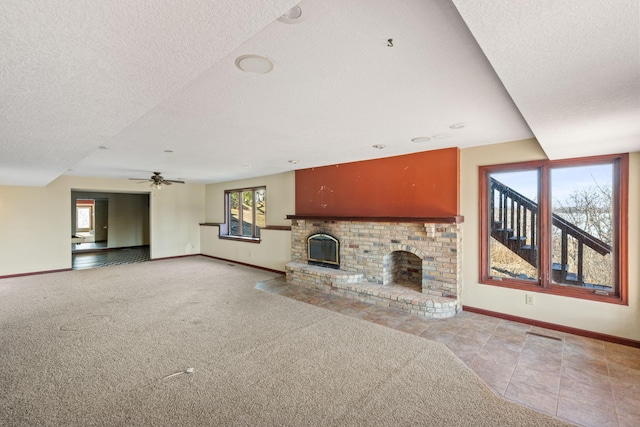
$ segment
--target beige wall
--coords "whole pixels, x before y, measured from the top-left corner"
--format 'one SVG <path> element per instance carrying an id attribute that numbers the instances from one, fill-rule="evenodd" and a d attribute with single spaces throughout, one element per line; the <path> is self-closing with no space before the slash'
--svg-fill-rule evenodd
<path id="1" fill-rule="evenodd" d="M 260 244 L 222 239 L 218 238 L 218 226 L 202 226 L 201 231 L 201 248 L 203 254 L 250 264 L 280 271 L 284 271 L 286 263 L 290 261 L 291 255 L 291 232 L 279 230 L 262 230 Z M 266 216 L 267 225 L 291 226 L 290 220 L 286 220 L 286 215 L 295 214 L 295 172 L 286 173 L 244 180 L 206 185 L 206 222 L 224 223 L 224 190 L 266 186 L 267 195 Z"/>
<path id="2" fill-rule="evenodd" d="M 45 187 L 0 186 L 0 276 L 50 270 L 71 268 L 71 190 L 118 192 L 140 192 L 140 186 L 133 181 L 62 176 Z M 198 224 L 204 220 L 204 185 L 187 184 L 167 188 L 151 194 L 151 232 L 150 241 L 152 258 L 176 256 L 200 252 L 200 234 Z"/>
<path id="3" fill-rule="evenodd" d="M 640 220 L 640 152 L 632 153 L 630 157 L 629 218 L 629 306 L 624 306 L 538 293 L 534 294 L 535 302 L 533 306 L 525 304 L 525 291 L 479 284 L 479 223 L 478 166 L 542 159 L 547 158 L 535 140 L 527 140 L 461 150 L 461 213 L 465 216 L 463 238 L 463 284 L 462 297 L 464 305 L 527 318 L 636 340 L 640 339 Z"/>

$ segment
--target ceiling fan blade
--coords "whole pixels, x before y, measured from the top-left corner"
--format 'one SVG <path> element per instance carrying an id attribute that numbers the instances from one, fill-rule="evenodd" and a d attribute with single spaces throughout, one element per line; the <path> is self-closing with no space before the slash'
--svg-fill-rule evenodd
<path id="1" fill-rule="evenodd" d="M 176 180 L 163 180 L 163 183 L 177 183 L 182 184 L 186 183 L 184 181 Z"/>
<path id="2" fill-rule="evenodd" d="M 130 180 L 145 181 L 149 181 L 148 179 L 136 178 L 127 178 Z"/>

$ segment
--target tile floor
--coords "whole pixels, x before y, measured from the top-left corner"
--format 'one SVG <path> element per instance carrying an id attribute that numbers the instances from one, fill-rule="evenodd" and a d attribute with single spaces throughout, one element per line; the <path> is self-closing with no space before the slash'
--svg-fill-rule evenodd
<path id="1" fill-rule="evenodd" d="M 96 268 L 112 265 L 129 264 L 150 261 L 150 251 L 149 246 L 140 246 L 140 247 L 116 249 L 102 250 L 87 252 L 76 252 L 72 253 L 72 270 Z"/>
<path id="2" fill-rule="evenodd" d="M 283 277 L 257 284 L 257 288 L 354 317 L 369 321 L 444 344 L 501 396 L 581 426 L 640 426 L 640 349 L 610 343 L 468 312 L 463 312 L 452 318 L 440 320 L 426 319 L 391 308 L 383 307 L 288 284 Z"/>

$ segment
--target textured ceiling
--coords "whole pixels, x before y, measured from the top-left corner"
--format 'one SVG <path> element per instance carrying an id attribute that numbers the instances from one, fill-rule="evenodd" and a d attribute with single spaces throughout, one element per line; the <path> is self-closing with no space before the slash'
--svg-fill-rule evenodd
<path id="1" fill-rule="evenodd" d="M 158 169 L 167 178 L 206 183 L 258 176 L 301 168 L 408 153 L 452 146 L 465 147 L 528 138 L 535 134 L 550 157 L 640 150 L 638 107 L 638 3 L 617 2 L 623 10 L 614 10 L 604 2 L 566 1 L 561 2 L 455 1 L 465 21 L 450 0 L 303 0 L 303 20 L 295 25 L 277 21 L 297 0 L 196 1 L 82 2 L 70 7 L 64 0 L 0 2 L 0 185 L 46 185 L 61 174 L 122 178 L 147 176 Z M 246 54 L 266 55 L 275 65 L 269 74 L 242 73 L 234 65 L 236 57 Z M 412 137 L 433 137 L 429 142 L 411 142 Z M 452 131 L 449 125 L 463 122 L 466 127 Z M 371 147 L 378 143 L 386 146 L 382 151 Z M 598 125 L 598 134 L 586 129 Z M 606 145 L 597 136 L 606 134 Z"/>
<path id="2" fill-rule="evenodd" d="M 636 0 L 574 0 L 570 1 L 510 0 L 479 1 L 475 0 L 453 0 L 467 24 L 546 153 L 552 159 L 636 151 L 640 151 L 640 2 Z"/>

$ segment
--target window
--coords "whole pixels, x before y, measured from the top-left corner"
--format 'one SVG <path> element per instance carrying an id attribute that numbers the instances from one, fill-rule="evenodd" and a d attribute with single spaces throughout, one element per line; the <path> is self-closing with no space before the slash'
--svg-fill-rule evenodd
<path id="1" fill-rule="evenodd" d="M 93 230 L 93 221 L 94 217 L 93 212 L 93 201 L 91 204 L 85 203 L 78 203 L 76 206 L 76 232 L 88 232 Z"/>
<path id="2" fill-rule="evenodd" d="M 628 154 L 555 161 L 540 161 L 480 167 L 480 218 L 481 222 L 480 273 L 481 283 L 582 298 L 627 304 L 627 220 Z"/>
<path id="3" fill-rule="evenodd" d="M 241 189 L 225 191 L 225 224 L 221 224 L 220 229 L 220 236 L 223 237 L 256 241 L 260 241 L 260 229 L 266 226 L 266 187 L 258 187 L 256 188 Z"/>

